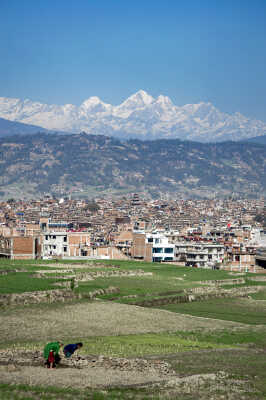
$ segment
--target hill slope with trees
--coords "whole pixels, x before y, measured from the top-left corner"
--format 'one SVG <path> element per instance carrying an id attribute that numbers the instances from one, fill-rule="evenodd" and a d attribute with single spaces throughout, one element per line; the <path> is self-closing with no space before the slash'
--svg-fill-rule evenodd
<path id="1" fill-rule="evenodd" d="M 204 193 L 228 194 L 232 192 L 253 196 L 266 194 L 266 146 L 258 143 L 230 142 L 211 144 L 183 141 L 177 139 L 148 141 L 132 140 L 124 142 L 114 138 L 100 135 L 90 135 L 82 133 L 74 135 L 58 135 L 44 134 L 8 137 L 0 139 L 0 183 L 2 196 L 10 186 L 23 185 L 27 191 L 27 185 L 31 185 L 31 190 L 33 195 L 45 192 L 56 192 L 67 193 L 76 189 L 86 190 L 87 186 L 101 192 L 108 190 L 123 191 L 146 191 L 151 193 L 166 192 L 189 193 L 196 196 L 204 197 Z"/>

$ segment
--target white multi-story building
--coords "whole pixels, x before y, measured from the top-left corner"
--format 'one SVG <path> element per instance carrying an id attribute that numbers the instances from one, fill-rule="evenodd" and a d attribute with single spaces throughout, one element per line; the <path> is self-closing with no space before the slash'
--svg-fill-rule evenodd
<path id="1" fill-rule="evenodd" d="M 175 245 L 168 242 L 168 238 L 163 235 L 165 234 L 157 232 L 147 233 L 138 231 L 133 233 L 133 237 L 132 256 L 137 259 L 142 259 L 146 261 L 155 262 L 174 261 L 174 249 Z"/>
<path id="2" fill-rule="evenodd" d="M 258 248 L 257 248 L 255 260 L 256 260 L 256 265 L 257 265 L 266 269 L 266 228 L 264 228 L 264 229 L 260 231 L 260 239 L 259 243 L 260 247 Z"/>
<path id="3" fill-rule="evenodd" d="M 168 242 L 168 238 L 163 235 L 164 234 L 160 233 L 155 232 L 157 233 L 152 233 L 146 234 L 146 243 L 148 244 L 152 244 L 152 261 L 154 262 L 169 261 L 174 261 L 174 257 L 175 257 L 174 251 L 175 245 Z"/>
<path id="4" fill-rule="evenodd" d="M 166 236 L 165 232 L 157 232 L 152 233 L 138 232 L 133 241 L 133 258 L 144 259 L 147 261 L 160 262 L 172 262 L 170 261 L 182 262 L 187 266 L 193 266 L 211 268 L 217 264 L 222 262 L 225 256 L 225 250 L 224 245 L 210 242 L 180 242 L 176 241 L 169 243 L 169 238 L 173 239 L 173 234 Z"/>
<path id="5" fill-rule="evenodd" d="M 60 257 L 66 255 L 68 255 L 69 251 L 68 245 L 67 234 L 66 232 L 48 232 L 43 236 L 42 247 L 42 257 L 45 258 L 56 257 Z"/>
<path id="6" fill-rule="evenodd" d="M 225 256 L 225 249 L 223 245 L 219 244 L 199 242 L 180 242 L 175 244 L 175 257 L 176 261 L 180 261 L 184 262 L 186 266 L 193 266 L 210 268 L 215 266 L 217 263 L 221 263 Z"/>
<path id="7" fill-rule="evenodd" d="M 67 257 L 87 257 L 90 247 L 90 234 L 86 232 L 50 232 L 44 232 L 42 236 L 42 258 L 49 258 L 58 257 L 62 258 Z"/>

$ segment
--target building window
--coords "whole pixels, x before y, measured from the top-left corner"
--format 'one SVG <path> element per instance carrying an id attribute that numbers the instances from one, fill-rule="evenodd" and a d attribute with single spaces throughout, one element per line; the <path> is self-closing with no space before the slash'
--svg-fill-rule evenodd
<path id="1" fill-rule="evenodd" d="M 192 254 L 188 254 L 188 256 L 187 257 L 192 259 L 196 259 L 196 255 Z"/>
<path id="2" fill-rule="evenodd" d="M 173 253 L 173 248 L 165 248 L 165 251 L 163 252 L 168 253 Z"/>
<path id="3" fill-rule="evenodd" d="M 63 250 L 65 251 L 63 252 L 67 252 L 67 246 L 64 246 Z"/>
<path id="4" fill-rule="evenodd" d="M 153 248 L 153 253 L 163 253 L 163 248 Z"/>
<path id="5" fill-rule="evenodd" d="M 148 243 L 152 243 L 153 242 L 153 238 L 148 238 Z"/>
<path id="6" fill-rule="evenodd" d="M 64 236 L 64 242 L 67 242 L 67 236 Z"/>

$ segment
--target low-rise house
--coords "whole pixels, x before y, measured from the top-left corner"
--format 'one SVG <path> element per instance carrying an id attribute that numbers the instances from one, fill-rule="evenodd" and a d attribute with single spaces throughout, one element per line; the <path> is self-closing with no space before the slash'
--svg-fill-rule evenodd
<path id="1" fill-rule="evenodd" d="M 0 236 L 0 257 L 3 257 L 13 259 L 34 259 L 40 257 L 41 253 L 41 249 L 40 242 L 39 238 L 32 236 L 16 236 L 6 237 Z"/>
<path id="2" fill-rule="evenodd" d="M 241 244 L 232 244 L 227 251 L 228 261 L 229 261 L 231 266 L 248 267 L 255 264 L 255 255 L 256 251 L 254 247 L 252 246 L 248 246 Z"/>
<path id="3" fill-rule="evenodd" d="M 130 256 L 131 254 L 131 250 L 133 242 L 133 235 L 132 231 L 123 231 L 115 237 L 114 237 L 113 241 L 115 246 L 123 253 L 127 256 Z"/>

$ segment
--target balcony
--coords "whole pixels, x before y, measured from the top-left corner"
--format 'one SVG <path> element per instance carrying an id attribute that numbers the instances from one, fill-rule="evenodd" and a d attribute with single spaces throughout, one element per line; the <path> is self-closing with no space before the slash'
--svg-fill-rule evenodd
<path id="1" fill-rule="evenodd" d="M 9 248 L 4 247 L 0 247 L 0 256 L 10 256 L 11 252 L 11 249 Z"/>

